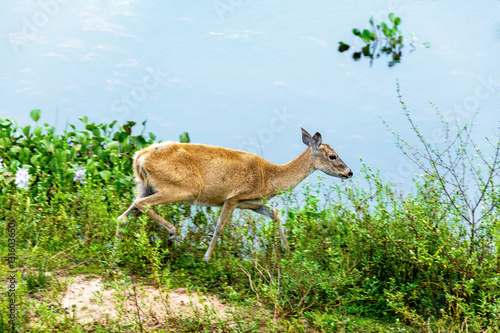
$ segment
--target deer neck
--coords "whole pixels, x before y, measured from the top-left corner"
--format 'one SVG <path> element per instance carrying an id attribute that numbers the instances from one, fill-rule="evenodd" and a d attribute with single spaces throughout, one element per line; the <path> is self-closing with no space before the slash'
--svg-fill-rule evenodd
<path id="1" fill-rule="evenodd" d="M 311 148 L 309 148 L 300 155 L 298 157 L 287 163 L 282 165 L 273 165 L 269 173 L 268 182 L 271 191 L 274 195 L 279 190 L 284 191 L 295 187 L 310 174 L 314 171 L 311 154 Z"/>

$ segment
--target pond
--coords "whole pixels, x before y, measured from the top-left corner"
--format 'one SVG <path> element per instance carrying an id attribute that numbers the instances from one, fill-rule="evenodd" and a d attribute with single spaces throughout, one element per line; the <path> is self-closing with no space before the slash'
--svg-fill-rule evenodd
<path id="1" fill-rule="evenodd" d="M 414 169 L 394 145 L 394 139 L 380 119 L 386 120 L 405 136 L 410 136 L 409 125 L 403 117 L 396 91 L 398 81 L 404 100 L 425 135 L 432 137 L 439 126 L 431 101 L 450 118 L 456 116 L 459 122 L 470 121 L 475 112 L 479 111 L 475 124 L 478 136 L 491 135 L 498 126 L 500 97 L 500 1 L 367 1 L 272 1 L 215 0 L 196 4 L 184 1 L 83 1 L 50 0 L 46 1 L 3 1 L 0 5 L 4 18 L 0 24 L 3 42 L 0 49 L 3 65 L 0 74 L 0 116 L 14 118 L 22 125 L 30 123 L 29 110 L 42 108 L 42 120 L 56 125 L 56 130 L 63 131 L 67 122 L 74 123 L 83 115 L 96 122 L 149 119 L 147 127 L 162 140 L 177 140 L 181 132 L 188 131 L 192 141 L 255 152 L 275 163 L 283 163 L 297 156 L 306 147 L 301 143 L 300 125 L 312 133 L 318 130 L 355 172 L 361 167 L 360 156 L 369 165 L 404 188 L 410 184 Z M 414 51 L 409 45 L 403 47 L 401 61 L 393 66 L 388 66 L 390 58 L 384 55 L 372 62 L 364 57 L 354 62 L 351 52 L 339 53 L 338 42 L 343 41 L 355 47 L 359 38 L 353 35 L 352 28 L 368 29 L 370 16 L 377 21 L 386 20 L 389 12 L 401 17 L 400 29 L 405 38 L 411 39 L 411 32 L 418 38 Z M 430 48 L 418 46 L 424 42 L 430 43 Z"/>

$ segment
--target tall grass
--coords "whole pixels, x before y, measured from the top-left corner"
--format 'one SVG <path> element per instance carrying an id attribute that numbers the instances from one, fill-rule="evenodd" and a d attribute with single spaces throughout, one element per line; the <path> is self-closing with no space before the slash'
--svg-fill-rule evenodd
<path id="1" fill-rule="evenodd" d="M 280 194 L 276 206 L 288 208 L 282 218 L 286 228 L 291 251 L 287 256 L 282 253 L 276 225 L 249 212 L 236 213 L 223 234 L 211 264 L 207 266 L 202 259 L 216 224 L 219 209 L 194 207 L 178 204 L 154 208 L 180 228 L 180 235 L 172 247 L 167 246 L 168 233 L 145 217 L 132 218 L 120 242 L 115 241 L 116 219 L 133 200 L 130 159 L 135 150 L 154 141 L 154 134 L 132 136 L 133 122 L 123 125 L 90 123 L 83 117 L 83 131 L 70 124 L 70 131 L 57 135 L 49 124 L 40 125 L 35 111 L 35 126 L 21 128 L 12 120 L 0 118 L 0 140 L 3 168 L 0 172 L 0 240 L 2 256 L 7 256 L 8 224 L 14 222 L 16 227 L 16 271 L 20 278 L 17 292 L 18 318 L 16 326 L 20 332 L 37 330 L 35 323 L 45 318 L 38 331 L 70 332 L 114 330 L 118 332 L 141 331 L 211 332 L 215 331 L 334 332 L 356 331 L 373 332 L 423 331 L 428 332 L 500 332 L 500 227 L 498 210 L 497 173 L 498 162 L 493 154 L 490 164 L 491 177 L 483 171 L 474 175 L 484 207 L 481 219 L 467 220 L 471 211 L 464 211 L 458 200 L 469 200 L 470 193 L 457 193 L 452 172 L 444 173 L 435 168 L 446 166 L 446 161 L 432 164 L 436 157 L 420 155 L 421 166 L 425 168 L 423 177 L 415 177 L 413 194 L 402 194 L 364 163 L 357 180 L 344 182 L 327 189 L 323 185 L 306 182 L 303 188 L 305 202 L 301 204 L 290 192 Z M 65 312 L 34 304 L 28 295 L 55 295 L 64 289 L 53 278 L 48 278 L 46 272 L 66 276 L 78 273 L 97 274 L 110 281 L 132 286 L 138 281 L 166 290 L 183 286 L 216 296 L 241 310 L 230 319 L 224 320 L 202 315 L 195 318 L 160 318 L 156 326 L 149 326 L 144 316 L 137 316 L 131 323 L 98 322 L 85 326 L 75 321 Z M 452 131 L 447 131 L 449 139 L 457 144 L 456 150 L 449 150 L 452 157 L 470 148 L 471 140 L 454 140 Z M 16 172 L 23 166 L 31 176 L 24 190 L 16 181 Z M 7 330 L 7 313 L 1 311 L 0 330 Z M 83 178 L 76 177 L 77 166 L 86 168 Z M 7 307 L 9 299 L 3 292 L 0 307 Z M 322 200 L 324 192 L 339 200 Z M 4 263 L 1 275 L 6 275 L 10 268 Z M 467 164 L 454 164 L 454 171 L 460 174 L 459 168 Z M 467 136 L 458 126 L 458 135 Z M 413 148 L 404 140 L 403 148 Z"/>

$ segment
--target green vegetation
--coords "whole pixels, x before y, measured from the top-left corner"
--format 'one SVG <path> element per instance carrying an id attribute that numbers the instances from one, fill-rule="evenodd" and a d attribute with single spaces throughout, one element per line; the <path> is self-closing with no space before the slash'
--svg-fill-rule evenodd
<path id="1" fill-rule="evenodd" d="M 361 30 L 356 28 L 352 30 L 353 34 L 361 39 L 365 45 L 358 51 L 353 52 L 352 56 L 355 61 L 360 60 L 363 56 L 370 59 L 370 65 L 372 65 L 374 59 L 379 58 L 382 53 L 392 57 L 387 66 L 391 67 L 400 62 L 405 39 L 399 27 L 401 23 L 401 18 L 396 16 L 392 13 L 387 16 L 392 25 L 383 21 L 379 24 L 375 23 L 373 17 L 370 18 L 369 23 L 372 30 L 366 29 Z M 344 52 L 350 49 L 350 45 L 341 41 L 339 41 L 339 52 Z M 411 32 L 412 40 L 409 44 L 414 50 L 414 43 L 416 40 L 415 34 Z M 420 45 L 429 48 L 430 47 L 430 43 L 426 42 Z"/>
<path id="2" fill-rule="evenodd" d="M 40 110 L 32 110 L 33 126 L 19 127 L 14 120 L 0 118 L 0 185 L 0 247 L 2 257 L 8 257 L 11 241 L 15 239 L 15 260 L 4 262 L 1 268 L 2 277 L 16 275 L 17 332 L 46 332 L 357 332 L 500 332 L 500 231 L 498 190 L 499 140 L 490 140 L 492 153 L 487 155 L 472 140 L 470 124 L 453 127 L 442 118 L 443 132 L 441 143 L 429 144 L 411 117 L 404 103 L 403 110 L 422 145 L 418 150 L 396 133 L 397 143 L 425 174 L 414 178 L 415 191 L 402 195 L 394 184 L 387 183 L 365 163 L 357 173 L 361 178 L 327 187 L 319 180 L 317 184 L 305 182 L 303 199 L 286 192 L 273 201 L 281 210 L 291 250 L 289 255 L 282 254 L 276 225 L 250 212 L 235 214 L 223 233 L 210 266 L 203 259 L 220 210 L 179 204 L 154 208 L 180 227 L 180 234 L 172 247 L 167 246 L 168 233 L 146 217 L 132 218 L 120 242 L 115 243 L 116 218 L 133 202 L 131 160 L 134 151 L 154 141 L 155 135 L 133 135 L 134 123 L 95 124 L 82 117 L 83 130 L 72 124 L 60 135 L 48 124 L 39 125 Z M 118 316 L 82 324 L 74 308 L 66 308 L 61 299 L 74 276 L 99 277 L 114 291 Z M 225 317 L 217 316 L 210 306 L 192 315 L 173 315 L 167 293 L 181 286 L 195 292 L 214 295 L 231 307 L 232 315 Z M 163 316 L 153 315 L 137 298 L 144 287 L 155 288 L 161 297 L 155 302 L 164 310 Z M 9 330 L 7 286 L 2 285 L 0 304 L 0 332 Z M 97 304 L 104 303 L 104 293 L 94 292 Z M 188 133 L 182 133 L 182 140 L 189 141 Z"/>

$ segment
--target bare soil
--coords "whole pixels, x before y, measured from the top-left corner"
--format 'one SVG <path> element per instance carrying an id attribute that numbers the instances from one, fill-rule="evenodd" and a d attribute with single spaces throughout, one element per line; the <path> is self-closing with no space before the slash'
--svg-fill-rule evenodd
<path id="1" fill-rule="evenodd" d="M 148 285 L 124 286 L 111 284 L 107 287 L 100 277 L 91 277 L 83 275 L 77 275 L 64 282 L 67 286 L 66 290 L 59 294 L 57 305 L 54 310 L 65 313 L 75 321 L 81 324 L 116 322 L 122 323 L 140 321 L 147 326 L 154 326 L 168 318 L 202 316 L 210 316 L 221 319 L 230 319 L 232 308 L 222 303 L 216 296 L 208 295 L 200 295 L 182 288 L 167 292 Z M 49 302 L 48 298 L 32 298 L 36 302 Z"/>

